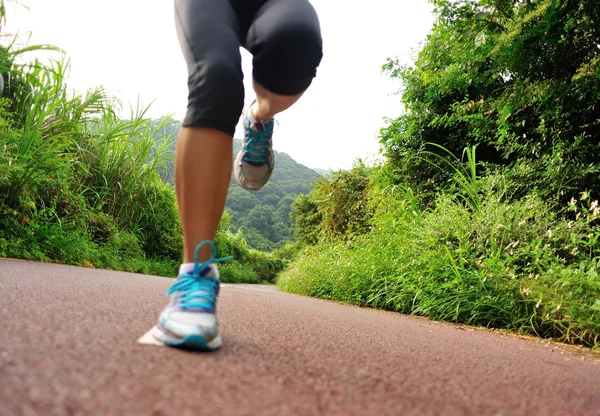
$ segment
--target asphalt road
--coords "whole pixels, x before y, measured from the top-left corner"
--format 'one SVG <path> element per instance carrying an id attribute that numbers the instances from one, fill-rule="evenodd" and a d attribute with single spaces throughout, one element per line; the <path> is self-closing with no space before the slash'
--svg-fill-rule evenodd
<path id="1" fill-rule="evenodd" d="M 0 415 L 404 415 L 600 415 L 600 356 L 560 345 L 475 329 L 280 293 L 272 287 L 223 285 L 218 305 L 224 345 L 217 353 L 191 353 L 164 347 L 138 344 L 137 340 L 153 326 L 167 299 L 164 294 L 173 280 L 142 275 L 0 259 Z"/>

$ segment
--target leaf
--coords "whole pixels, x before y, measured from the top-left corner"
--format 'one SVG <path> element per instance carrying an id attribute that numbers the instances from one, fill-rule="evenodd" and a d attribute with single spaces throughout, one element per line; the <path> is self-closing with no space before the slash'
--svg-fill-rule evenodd
<path id="1" fill-rule="evenodd" d="M 476 47 L 480 47 L 482 45 L 486 44 L 487 38 L 484 32 L 480 32 L 477 37 L 476 36 L 475 43 Z"/>

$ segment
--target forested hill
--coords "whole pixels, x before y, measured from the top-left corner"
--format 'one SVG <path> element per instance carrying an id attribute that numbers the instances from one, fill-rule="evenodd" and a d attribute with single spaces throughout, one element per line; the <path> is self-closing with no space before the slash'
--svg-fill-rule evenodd
<path id="1" fill-rule="evenodd" d="M 265 187 L 258 191 L 249 191 L 240 187 L 232 176 L 226 205 L 227 209 L 232 215 L 231 227 L 235 231 L 241 229 L 249 244 L 256 248 L 267 251 L 281 246 L 292 239 L 291 229 L 292 225 L 289 215 L 292 203 L 297 194 L 308 194 L 311 189 L 311 183 L 321 175 L 313 170 L 298 163 L 287 154 L 275 152 L 275 169 L 272 177 Z M 234 157 L 241 147 L 241 140 L 234 139 Z"/>
<path id="2" fill-rule="evenodd" d="M 289 217 L 292 202 L 298 194 L 308 194 L 311 190 L 311 183 L 320 176 L 320 172 L 327 172 L 321 169 L 311 169 L 298 163 L 287 154 L 275 151 L 275 169 L 270 181 L 264 188 L 258 191 L 249 191 L 240 187 L 232 176 L 228 193 L 226 209 L 231 215 L 230 229 L 235 232 L 241 229 L 250 246 L 265 251 L 270 251 L 285 244 L 285 242 L 293 240 L 292 223 Z M 168 150 L 174 153 L 176 138 L 179 127 L 177 123 L 166 127 L 162 133 L 173 137 Z M 166 170 L 160 172 L 163 180 L 173 183 L 173 167 L 171 163 Z M 234 150 L 233 159 L 241 147 L 241 139 L 234 139 Z"/>

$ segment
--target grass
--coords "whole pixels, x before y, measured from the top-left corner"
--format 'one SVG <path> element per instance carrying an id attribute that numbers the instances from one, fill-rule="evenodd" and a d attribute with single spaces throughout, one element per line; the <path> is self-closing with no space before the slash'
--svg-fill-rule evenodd
<path id="1" fill-rule="evenodd" d="M 133 114 L 130 120 L 119 120 L 116 100 L 99 89 L 91 90 L 84 96 L 72 93 L 66 88 L 67 64 L 63 58 L 46 64 L 36 61 L 18 65 L 16 58 L 25 51 L 33 51 L 35 46 L 15 51 L 5 50 L 0 65 L 0 73 L 5 74 L 6 84 L 0 104 L 0 235 L 0 256 L 110 268 L 147 273 L 172 275 L 180 256 L 180 233 L 173 190 L 161 182 L 155 168 L 166 164 L 165 139 L 156 134 L 164 122 L 145 119 L 143 110 Z"/>
<path id="2" fill-rule="evenodd" d="M 173 186 L 161 181 L 158 171 L 172 161 L 169 151 L 169 137 L 161 134 L 174 121 L 169 116 L 159 119 L 148 119 L 147 108 L 133 109 L 127 119 L 121 118 L 121 103 L 98 87 L 82 95 L 70 91 L 66 86 L 68 63 L 63 54 L 46 64 L 35 60 L 20 59 L 26 53 L 43 50 L 60 52 L 55 47 L 43 45 L 18 47 L 15 41 L 0 50 L 0 74 L 5 82 L 0 101 L 0 256 L 143 273 L 174 277 L 182 258 L 182 235 Z M 272 282 L 277 272 L 283 268 L 283 261 L 274 256 L 249 249 L 242 235 L 228 232 L 228 220 L 225 216 L 217 237 L 219 250 L 235 255 L 235 259 L 222 265 L 222 281 L 254 283 Z"/>
<path id="3" fill-rule="evenodd" d="M 596 203 L 585 193 L 571 202 L 567 219 L 554 214 L 545 203 L 533 195 L 515 201 L 506 196 L 504 176 L 496 175 L 481 179 L 465 176 L 460 179 L 469 179 L 467 193 L 440 194 L 429 209 L 414 209 L 415 196 L 400 187 L 370 191 L 375 210 L 371 230 L 348 241 L 329 239 L 304 249 L 297 258 L 279 277 L 277 282 L 284 291 L 427 317 L 438 320 L 509 330 L 599 348 L 600 344 L 600 213 Z"/>

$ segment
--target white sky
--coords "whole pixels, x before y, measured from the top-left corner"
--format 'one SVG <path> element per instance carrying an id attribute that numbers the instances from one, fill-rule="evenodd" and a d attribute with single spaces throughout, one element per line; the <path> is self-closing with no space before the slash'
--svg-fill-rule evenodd
<path id="1" fill-rule="evenodd" d="M 311 168 L 347 169 L 357 157 L 372 159 L 377 154 L 379 147 L 377 136 L 379 129 L 384 126 L 383 116 L 396 117 L 400 112 L 400 98 L 392 94 L 401 86 L 380 73 L 386 57 L 399 57 L 404 62 L 409 62 L 419 43 L 424 40 L 433 23 L 432 7 L 427 0 L 311 0 L 320 18 L 324 47 L 324 56 L 312 86 L 295 106 L 277 116 L 279 126 L 274 137 L 274 147 L 278 151 L 287 153 L 297 161 Z M 30 44 L 39 43 L 53 44 L 65 50 L 71 61 L 70 86 L 81 92 L 96 86 L 103 86 L 123 101 L 124 116 L 129 115 L 129 103 L 151 104 L 149 116 L 158 117 L 171 114 L 180 121 L 184 116 L 187 94 L 187 72 L 175 34 L 172 1 L 140 0 L 111 0 L 97 1 L 75 0 L 22 0 L 29 10 L 13 4 L 9 1 L 7 8 L 7 24 L 2 33 L 32 31 Z M 244 50 L 242 54 L 247 106 L 254 99 L 251 84 L 251 55 Z M 241 125 L 237 126 L 236 137 L 241 137 Z"/>

